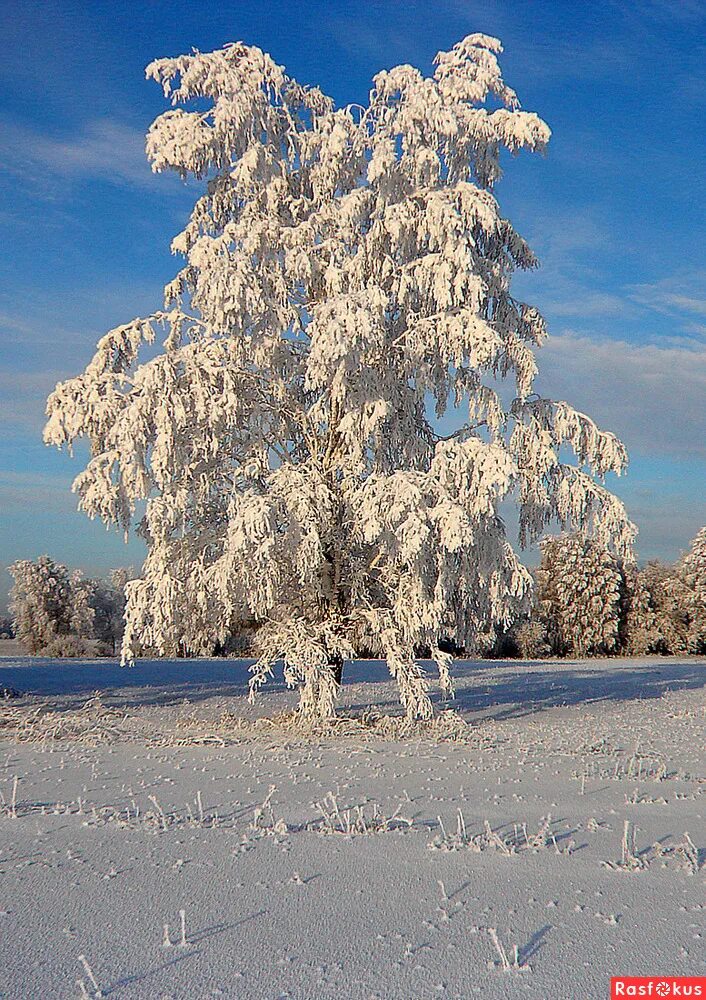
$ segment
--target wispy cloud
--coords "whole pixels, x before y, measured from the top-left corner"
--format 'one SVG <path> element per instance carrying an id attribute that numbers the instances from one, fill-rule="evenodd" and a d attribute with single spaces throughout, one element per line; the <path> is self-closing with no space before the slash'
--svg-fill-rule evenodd
<path id="1" fill-rule="evenodd" d="M 550 299 L 543 300 L 543 308 L 554 316 L 594 318 L 599 316 L 604 317 L 621 317 L 634 310 L 629 301 L 617 294 L 572 288 L 570 295 L 564 298 Z"/>
<path id="2" fill-rule="evenodd" d="M 596 206 L 582 207 L 572 206 L 567 210 L 554 211 L 551 217 L 546 218 L 546 208 L 538 225 L 537 243 L 543 258 L 550 265 L 566 260 L 567 255 L 583 254 L 606 248 L 610 245 L 611 234 L 601 219 L 601 213 Z"/>
<path id="3" fill-rule="evenodd" d="M 666 293 L 663 299 L 667 305 L 672 305 L 681 310 L 698 313 L 706 316 L 706 298 L 699 299 L 682 295 Z"/>
<path id="4" fill-rule="evenodd" d="M 540 307 L 553 328 L 556 320 L 571 317 L 575 323 L 591 322 L 600 317 L 613 320 L 637 316 L 639 310 L 629 295 L 607 278 L 604 269 L 613 252 L 614 243 L 610 225 L 601 218 L 602 212 L 589 206 L 569 211 L 557 211 L 550 217 L 533 220 L 527 228 L 526 234 L 541 263 L 539 271 L 516 275 L 513 284 L 514 288 Z"/>
<path id="5" fill-rule="evenodd" d="M 590 337 L 570 331 L 550 338 L 539 357 L 540 371 L 537 388 L 549 397 L 566 399 L 595 418 L 601 425 L 618 433 L 630 449 L 653 455 L 692 457 L 702 461 L 706 459 L 706 346 L 694 344 L 688 346 L 629 343 L 623 340 Z"/>
<path id="6" fill-rule="evenodd" d="M 111 285 L 108 276 L 90 285 L 71 285 L 70 293 L 41 288 L 34 291 L 32 297 L 18 295 L 15 288 L 0 289 L 0 364 L 3 350 L 11 344 L 16 367 L 20 351 L 23 347 L 36 354 L 31 360 L 33 368 L 45 358 L 44 350 L 49 347 L 56 348 L 68 368 L 82 366 L 89 360 L 98 338 L 113 325 L 125 323 L 135 317 L 148 315 L 162 305 L 162 284 L 156 279 L 150 281 L 138 275 L 129 279 L 117 275 Z"/>
<path id="7" fill-rule="evenodd" d="M 599 318 L 628 321 L 637 340 L 648 341 L 658 340 L 663 344 L 703 339 L 706 329 L 706 267 L 676 268 L 657 281 L 619 284 L 615 279 L 614 266 L 624 267 L 624 253 L 630 253 L 630 247 L 622 249 L 620 257 L 616 257 L 615 248 L 620 245 L 620 237 L 598 207 L 588 206 L 572 212 L 558 211 L 552 218 L 536 220 L 527 227 L 526 234 L 541 263 L 540 271 L 517 275 L 513 283 L 520 292 L 539 305 L 550 322 L 569 316 L 576 327 L 589 334 L 595 333 L 594 321 Z"/>
<path id="8" fill-rule="evenodd" d="M 110 119 L 87 122 L 80 132 L 63 136 L 49 136 L 8 121 L 3 121 L 0 136 L 0 155 L 2 159 L 2 169 L 26 180 L 49 195 L 56 181 L 97 179 L 120 185 L 152 187 L 155 181 L 144 152 L 145 136 L 141 129 Z"/>
<path id="9" fill-rule="evenodd" d="M 668 276 L 656 282 L 636 284 L 628 286 L 627 290 L 633 300 L 645 308 L 663 314 L 685 313 L 700 316 L 706 316 L 706 269 L 698 268 Z"/>
<path id="10" fill-rule="evenodd" d="M 706 20 L 706 11 L 702 0 L 681 0 L 677 3 L 672 0 L 642 0 L 639 8 L 632 11 L 633 15 L 642 19 L 649 17 L 655 20 L 692 23 Z"/>
<path id="11" fill-rule="evenodd" d="M 71 492 L 71 482 L 78 469 L 73 467 L 56 475 L 35 471 L 0 471 L 0 508 L 2 512 L 4 532 L 0 536 L 0 612 L 5 605 L 12 581 L 6 567 L 17 559 L 35 558 L 45 552 L 72 568 L 81 568 L 89 575 L 104 575 L 110 567 L 132 565 L 139 568 L 145 554 L 144 542 L 133 536 L 127 546 L 120 532 L 106 531 L 102 523 L 89 521 L 77 508 L 76 496 Z"/>
<path id="12" fill-rule="evenodd" d="M 0 371 L 0 422 L 6 435 L 10 434 L 18 436 L 28 434 L 41 440 L 41 432 L 45 419 L 46 398 L 59 381 L 69 377 L 69 372 L 58 370 L 35 372 L 10 372 Z"/>

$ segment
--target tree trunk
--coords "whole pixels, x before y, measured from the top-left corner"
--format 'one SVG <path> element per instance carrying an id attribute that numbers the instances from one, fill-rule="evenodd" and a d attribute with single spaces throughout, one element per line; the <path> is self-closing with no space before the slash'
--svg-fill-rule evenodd
<path id="1" fill-rule="evenodd" d="M 337 685 L 340 686 L 342 682 L 343 672 L 343 659 L 340 655 L 336 655 L 331 658 L 330 664 L 333 670 L 333 674 Z"/>

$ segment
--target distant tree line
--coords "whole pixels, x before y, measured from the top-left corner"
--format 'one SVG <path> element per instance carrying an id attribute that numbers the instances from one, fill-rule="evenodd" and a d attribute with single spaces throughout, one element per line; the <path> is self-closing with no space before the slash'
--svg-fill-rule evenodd
<path id="1" fill-rule="evenodd" d="M 644 567 L 626 564 L 585 536 L 576 534 L 547 539 L 542 544 L 541 562 L 535 572 L 534 602 L 531 613 L 499 640 L 498 655 L 516 655 L 528 658 L 551 656 L 580 658 L 599 655 L 639 656 L 648 654 L 675 655 L 706 653 L 706 528 L 702 528 L 692 543 L 689 552 L 673 566 L 650 560 Z"/>
<path id="2" fill-rule="evenodd" d="M 652 560 L 643 567 L 626 563 L 580 532 L 543 540 L 540 565 L 533 571 L 535 582 L 532 610 L 505 633 L 480 639 L 481 655 L 525 658 L 702 654 L 706 652 L 706 526 L 696 535 L 687 554 L 672 566 Z M 107 579 L 90 579 L 44 556 L 35 561 L 22 560 L 9 567 L 14 578 L 9 617 L 0 618 L 0 637 L 13 635 L 29 654 L 52 657 L 116 654 L 124 628 L 125 584 L 134 576 L 129 569 L 114 570 Z M 246 624 L 225 643 L 214 643 L 213 655 L 247 655 L 253 652 L 250 627 Z M 188 649 L 175 642 L 174 656 L 190 655 Z M 464 656 L 464 650 L 454 648 L 448 651 Z"/>
<path id="3" fill-rule="evenodd" d="M 10 623 L 3 621 L 3 631 L 14 636 L 28 654 L 52 657 L 75 657 L 95 655 L 115 655 L 122 637 L 125 602 L 125 584 L 133 575 L 129 569 L 113 570 L 107 579 L 87 579 L 79 570 L 71 571 L 45 554 L 35 561 L 23 560 L 15 562 L 9 569 L 15 581 L 10 593 Z"/>

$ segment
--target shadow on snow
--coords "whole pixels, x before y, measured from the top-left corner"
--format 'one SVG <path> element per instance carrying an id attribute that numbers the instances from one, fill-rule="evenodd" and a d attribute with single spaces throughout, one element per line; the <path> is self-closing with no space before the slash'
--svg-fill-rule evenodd
<path id="1" fill-rule="evenodd" d="M 583 661 L 457 661 L 454 667 L 456 698 L 450 702 L 442 701 L 437 691 L 433 696 L 438 707 L 449 707 L 466 716 L 500 719 L 537 713 L 550 708 L 598 702 L 658 698 L 669 691 L 706 687 L 706 660 L 626 659 Z M 124 669 L 114 660 L 54 660 L 28 657 L 0 659 L 0 684 L 34 696 L 61 698 L 62 707 L 74 708 L 98 689 L 114 704 L 129 707 L 169 705 L 188 699 L 192 704 L 211 699 L 243 698 L 247 696 L 250 660 L 203 659 L 142 660 Z M 401 710 L 384 661 L 360 660 L 346 664 L 342 696 L 343 711 L 356 713 L 373 704 L 376 709 L 397 714 Z M 261 694 L 261 706 L 266 710 L 268 693 L 287 691 L 280 674 L 267 684 Z M 388 685 L 367 699 L 367 692 L 355 687 L 359 684 Z M 429 662 L 425 666 L 433 681 L 435 670 Z"/>

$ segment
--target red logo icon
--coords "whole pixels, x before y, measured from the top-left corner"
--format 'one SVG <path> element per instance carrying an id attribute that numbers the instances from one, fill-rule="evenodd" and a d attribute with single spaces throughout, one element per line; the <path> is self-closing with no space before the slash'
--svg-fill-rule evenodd
<path id="1" fill-rule="evenodd" d="M 611 982 L 611 991 L 610 1000 L 619 1000 L 619 998 L 702 998 L 706 999 L 706 977 L 680 977 L 656 976 L 654 977 L 612 977 Z"/>

